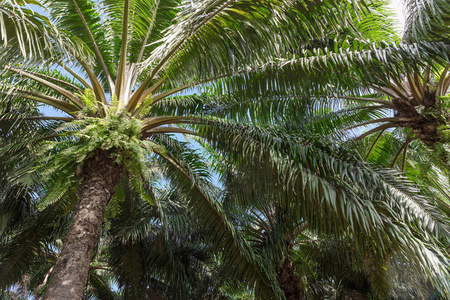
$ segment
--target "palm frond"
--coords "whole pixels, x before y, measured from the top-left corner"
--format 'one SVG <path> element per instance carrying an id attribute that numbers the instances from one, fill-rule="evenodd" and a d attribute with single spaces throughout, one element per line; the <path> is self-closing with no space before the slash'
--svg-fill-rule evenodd
<path id="1" fill-rule="evenodd" d="M 429 40 L 439 40 L 447 42 L 449 41 L 448 29 L 450 25 L 450 6 L 448 1 L 443 0 L 421 1 L 416 1 L 406 0 L 404 6 L 406 9 L 406 19 L 404 39 L 408 41 Z"/>
<path id="2" fill-rule="evenodd" d="M 1 2 L 0 9 L 0 40 L 4 43 L 1 50 L 2 58 L 1 63 L 10 63 L 14 61 L 29 60 L 27 61 L 39 60 L 43 60 L 48 58 L 55 53 L 55 42 L 54 37 L 59 36 L 58 30 L 46 17 L 31 10 L 27 7 L 23 7 L 23 5 L 33 1 L 23 1 L 7 0 Z"/>
<path id="3" fill-rule="evenodd" d="M 256 255 L 243 238 L 234 228 L 229 222 L 220 205 L 215 201 L 210 189 L 204 179 L 202 163 L 192 155 L 192 151 L 184 152 L 178 152 L 171 148 L 180 144 L 173 141 L 168 145 L 169 139 L 163 144 L 168 151 L 167 155 L 161 155 L 159 159 L 160 163 L 164 163 L 165 168 L 164 170 L 166 178 L 171 182 L 177 186 L 177 190 L 183 193 L 188 200 L 189 206 L 209 228 L 208 233 L 211 240 L 215 246 L 223 248 L 226 252 L 226 256 L 233 261 L 235 267 L 231 270 L 229 276 L 237 276 L 246 282 L 248 286 L 255 289 L 256 294 L 269 298 L 274 296 L 280 297 L 281 293 L 273 283 L 274 275 L 271 270 L 264 266 L 260 258 Z M 196 168 L 201 171 L 199 173 L 195 172 Z"/>
<path id="4" fill-rule="evenodd" d="M 91 1 L 50 0 L 42 2 L 51 18 L 59 28 L 66 31 L 75 37 L 81 39 L 89 48 L 93 52 L 100 63 L 94 69 L 99 77 L 103 80 L 104 84 L 108 84 L 111 89 L 113 85 L 111 74 L 114 74 L 114 63 L 116 58 L 111 51 L 114 47 L 113 41 L 109 38 L 109 34 L 114 33 L 113 27 L 111 27 L 101 19 L 101 12 L 98 5 Z"/>

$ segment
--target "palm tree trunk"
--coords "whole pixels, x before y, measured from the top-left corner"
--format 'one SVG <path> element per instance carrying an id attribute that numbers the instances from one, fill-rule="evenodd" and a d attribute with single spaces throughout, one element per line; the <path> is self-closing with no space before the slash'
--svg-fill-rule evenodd
<path id="1" fill-rule="evenodd" d="M 80 300 L 87 280 L 91 261 L 94 249 L 98 240 L 99 234 L 107 204 L 114 194 L 114 188 L 121 179 L 123 172 L 123 166 L 116 163 L 112 157 L 110 151 L 96 150 L 91 157 L 85 161 L 81 175 L 82 181 L 78 193 L 78 201 L 75 207 L 74 214 L 60 254 L 54 266 L 44 298 L 47 300 L 61 300 L 72 299 Z"/>
<path id="2" fill-rule="evenodd" d="M 278 269 L 278 280 L 280 287 L 284 293 L 287 300 L 299 300 L 303 299 L 303 290 L 301 282 L 299 278 L 295 275 L 294 270 L 294 265 L 292 261 L 288 255 L 284 260 L 282 265 Z"/>

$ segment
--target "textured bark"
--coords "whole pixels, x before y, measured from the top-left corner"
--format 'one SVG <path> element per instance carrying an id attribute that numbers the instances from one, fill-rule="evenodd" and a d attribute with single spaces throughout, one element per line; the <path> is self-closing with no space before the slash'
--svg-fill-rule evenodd
<path id="1" fill-rule="evenodd" d="M 117 164 L 111 156 L 109 151 L 96 150 L 91 158 L 86 160 L 80 174 L 82 181 L 78 193 L 78 199 L 70 227 L 64 241 L 63 246 L 52 272 L 44 299 L 49 300 L 81 299 L 88 275 L 91 261 L 94 249 L 98 240 L 100 228 L 103 220 L 107 205 L 114 193 L 114 187 L 118 184 L 123 173 L 123 166 Z"/>
<path id="2" fill-rule="evenodd" d="M 302 285 L 300 280 L 294 273 L 294 266 L 292 260 L 288 257 L 286 257 L 283 262 L 282 266 L 279 267 L 278 272 L 278 280 L 280 287 L 284 293 L 287 300 L 299 300 L 303 299 L 303 290 Z"/>
<path id="3" fill-rule="evenodd" d="M 409 118 L 412 120 L 408 122 L 394 122 L 400 127 L 410 128 L 413 130 L 415 137 L 421 140 L 426 145 L 432 148 L 435 148 L 436 144 L 442 140 L 438 132 L 439 127 L 449 121 L 449 119 L 445 111 L 441 110 L 437 105 L 437 100 L 434 92 L 426 92 L 421 100 L 425 108 L 422 110 L 427 113 L 420 113 L 417 108 L 419 102 L 415 98 L 408 101 L 401 98 L 394 98 L 392 101 L 396 109 L 395 117 L 405 118 Z M 447 116 L 444 118 L 441 116 Z"/>

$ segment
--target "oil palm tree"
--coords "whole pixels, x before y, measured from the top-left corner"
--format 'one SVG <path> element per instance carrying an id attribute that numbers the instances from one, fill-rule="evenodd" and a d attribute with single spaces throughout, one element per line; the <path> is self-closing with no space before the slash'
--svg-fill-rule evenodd
<path id="1" fill-rule="evenodd" d="M 449 115 L 447 107 L 448 92 L 450 84 L 450 76 L 447 76 L 448 70 L 448 65 L 443 70 L 439 72 L 439 76 L 435 76 L 428 66 L 421 77 L 417 72 L 407 72 L 403 79 L 396 76 L 387 76 L 392 79 L 388 86 L 384 86 L 372 85 L 372 87 L 380 92 L 381 97 L 370 98 L 362 99 L 368 102 L 377 103 L 384 103 L 377 108 L 382 107 L 395 113 L 385 113 L 393 115 L 392 117 L 381 118 L 358 124 L 360 126 L 378 123 L 383 123 L 360 136 L 361 139 L 367 135 L 398 127 L 408 128 L 412 131 L 410 136 L 402 146 L 400 151 L 406 148 L 409 143 L 414 139 L 418 139 L 426 145 L 435 149 L 438 143 L 447 143 L 446 132 L 448 125 Z M 388 97 L 383 99 L 383 96 Z"/>
<path id="2" fill-rule="evenodd" d="M 448 143 L 448 124 L 449 120 L 448 97 L 450 82 L 450 76 L 447 75 L 448 67 L 436 67 L 428 66 L 423 69 L 423 75 L 419 75 L 420 66 L 416 66 L 418 70 L 409 72 L 405 70 L 405 75 L 394 74 L 386 70 L 378 70 L 374 72 L 372 80 L 364 83 L 369 86 L 370 90 L 365 89 L 362 85 L 359 95 L 341 91 L 340 95 L 336 94 L 337 99 L 318 105 L 322 108 L 319 113 L 312 111 L 309 125 L 298 125 L 309 130 L 318 131 L 326 134 L 332 132 L 348 139 L 360 140 L 370 136 L 370 141 L 364 153 L 366 159 L 371 160 L 372 151 L 377 149 L 376 144 L 378 143 L 388 146 L 387 140 L 392 140 L 391 147 L 395 147 L 397 143 L 391 139 L 395 136 L 403 141 L 397 148 L 397 152 L 390 156 L 391 161 L 385 166 L 392 167 L 398 165 L 401 170 L 405 170 L 405 162 L 409 145 L 416 140 L 422 143 L 437 153 L 445 152 L 445 147 L 441 146 Z M 376 76 L 381 73 L 381 78 L 388 78 L 384 82 Z M 446 155 L 442 154 L 441 159 L 447 160 Z M 365 131 L 361 131 L 363 127 L 369 128 Z M 352 132 L 357 132 L 353 137 Z M 387 136 L 384 140 L 383 134 Z"/>
<path id="3" fill-rule="evenodd" d="M 450 58 L 448 36 L 450 8 L 447 2 L 438 0 L 418 3 L 414 1 L 406 1 L 407 21 L 403 39 L 408 43 L 397 43 L 391 38 L 392 44 L 388 44 L 389 38 L 380 46 L 373 47 L 368 44 L 363 27 L 355 28 L 361 34 L 358 39 L 330 42 L 316 46 L 315 52 L 307 51 L 305 56 L 296 58 L 286 59 L 285 75 L 296 76 L 303 81 L 308 78 L 319 86 L 306 86 L 301 82 L 296 83 L 300 89 L 289 94 L 303 100 L 303 104 L 289 110 L 291 118 L 285 122 L 288 127 L 324 134 L 335 133 L 349 139 L 352 131 L 357 133 L 357 140 L 373 135 L 372 143 L 369 147 L 365 157 L 370 159 L 370 155 L 378 140 L 393 129 L 400 129 L 394 131 L 403 141 L 391 159 L 391 167 L 399 163 L 401 157 L 405 157 L 410 143 L 417 139 L 438 152 L 444 152 L 446 147 L 438 146 L 448 142 L 448 96 L 450 84 L 449 67 Z M 261 75 L 261 81 L 273 80 L 276 86 L 277 78 L 269 72 Z M 360 132 L 364 125 L 369 129 L 365 133 Z M 305 74 L 304 65 L 310 70 L 310 74 Z M 316 80 L 319 75 L 328 82 Z M 341 51 L 331 51 L 332 46 Z M 279 92 L 284 92 L 284 88 L 278 88 Z"/>
<path id="4" fill-rule="evenodd" d="M 317 228 L 330 228 L 322 223 L 325 215 L 315 213 L 314 207 L 324 209 L 328 216 L 341 215 L 341 220 L 334 222 L 336 231 L 344 217 L 346 225 L 357 223 L 369 234 L 371 221 L 363 219 L 364 210 L 356 204 L 348 208 L 357 218 L 343 209 L 340 213 L 335 210 L 338 202 L 345 208 L 341 186 L 335 187 L 332 179 L 319 177 L 308 169 L 311 165 L 296 162 L 285 157 L 293 152 L 276 137 L 226 120 L 244 118 L 248 115 L 270 115 L 272 111 L 248 111 L 245 101 L 259 105 L 261 98 L 276 93 L 281 97 L 280 104 L 288 100 L 290 91 L 301 79 L 291 75 L 285 62 L 296 56 L 312 49 L 311 44 L 329 44 L 336 37 L 335 47 L 345 44 L 345 36 L 360 36 L 362 27 L 368 29 L 368 19 L 358 17 L 358 2 L 260 1 L 162 1 L 54 1 L 30 2 L 42 4 L 50 20 L 42 30 L 48 42 L 41 47 L 43 55 L 32 57 L 47 58 L 45 65 L 33 66 L 30 59 L 23 59 L 21 55 L 40 47 L 6 47 L 1 49 L 11 58 L 3 63 L 2 86 L 2 101 L 22 101 L 26 99 L 50 105 L 63 112 L 64 116 L 21 115 L 23 122 L 40 120 L 59 125 L 53 135 L 36 137 L 21 145 L 44 146 L 32 153 L 43 166 L 30 165 L 28 174 L 43 173 L 53 181 L 48 182 L 48 191 L 60 191 L 60 198 L 75 189 L 78 195 L 68 232 L 49 280 L 45 299 L 71 299 L 81 297 L 88 274 L 90 263 L 107 206 L 125 172 L 133 175 L 143 194 L 147 193 L 141 176 L 147 168 L 150 158 L 158 161 L 164 171 L 164 177 L 188 197 L 191 209 L 208 223 L 213 233 L 211 239 L 217 247 L 226 246 L 228 255 L 236 261 L 235 272 L 261 296 L 281 295 L 271 271 L 266 269 L 258 256 L 229 222 L 215 196 L 208 188 L 205 166 L 186 144 L 179 141 L 169 134 L 199 135 L 218 151 L 237 156 L 252 152 L 250 157 L 242 160 L 261 160 L 267 171 L 256 170 L 272 188 L 289 190 L 316 204 L 305 206 L 293 201 L 291 193 L 280 201 L 285 209 L 292 208 Z M 207 86 L 211 91 L 200 96 L 179 95 L 184 91 Z M 302 74 L 309 74 L 311 66 L 296 59 L 292 62 Z M 353 184 L 369 181 L 372 177 L 351 175 L 348 179 Z M 439 232 L 443 229 L 426 214 L 420 221 L 431 225 Z M 320 154 L 320 163 L 332 168 L 326 161 L 329 157 L 326 151 Z M 51 198 L 44 207 L 49 209 L 62 203 Z M 2 29 L 22 19 L 9 17 Z M 2 115 L 4 121 L 18 116 L 10 112 Z M 12 41 L 20 41 L 20 29 L 8 34 L 18 37 Z M 313 155 L 309 147 L 302 149 L 307 156 Z M 273 181 L 278 175 L 283 183 L 278 185 Z M 312 61 L 319 61 L 322 53 L 318 53 Z M 272 152 L 281 150 L 283 159 Z M 28 2 L 10 1 L 17 6 Z M 266 81 L 267 75 L 273 76 L 274 81 Z M 376 24 L 381 24 L 382 17 L 378 16 Z M 305 61 L 312 60 L 306 53 Z M 9 64 L 17 60 L 21 64 Z M 386 180 L 396 182 L 395 177 Z"/>
<path id="5" fill-rule="evenodd" d="M 222 272 L 219 279 L 217 264 L 213 258 L 215 252 L 206 235 L 211 234 L 190 211 L 183 193 L 176 193 L 180 189 L 164 190 L 159 185 L 145 187 L 152 191 L 143 195 L 130 176 L 125 176 L 118 187 L 118 191 L 110 202 L 106 214 L 100 239 L 95 249 L 90 265 L 88 277 L 83 293 L 83 299 L 154 299 L 156 294 L 172 299 L 195 298 L 222 293 L 221 286 L 229 280 L 226 272 Z M 70 219 L 71 207 L 76 201 L 75 191 L 53 185 L 49 188 L 43 180 L 20 181 L 16 186 L 8 170 L 18 163 L 33 164 L 28 159 L 34 156 L 17 144 L 17 138 L 14 144 L 17 148 L 8 150 L 1 154 L 2 177 L 3 183 L 0 195 L 1 240 L 0 257 L 2 264 L 2 278 L 0 282 L 0 294 L 6 299 L 17 297 L 39 297 L 43 295 L 47 287 L 48 280 L 61 248 L 61 243 Z M 19 133 L 27 140 L 53 132 L 54 128 L 47 123 L 33 122 L 14 122 L 2 121 L 2 143 L 15 138 L 12 132 Z M 18 102 L 9 104 L 7 110 L 11 113 L 23 113 L 27 108 L 33 116 L 39 113 L 33 103 Z M 154 166 L 149 166 L 149 178 L 145 178 L 145 182 L 154 182 L 160 179 L 162 173 Z M 18 157 L 27 157 L 24 161 L 17 160 Z M 49 189 L 53 192 L 44 192 Z"/>
<path id="6" fill-rule="evenodd" d="M 450 7 L 446 1 L 437 0 L 424 3 L 418 3 L 414 1 L 405 1 L 407 15 L 405 32 L 403 38 L 408 44 L 400 44 L 396 51 L 386 44 L 384 50 L 378 51 L 368 48 L 364 52 L 358 51 L 357 47 L 364 47 L 364 42 L 353 46 L 356 51 L 346 56 L 349 66 L 338 72 L 332 85 L 328 85 L 328 90 L 319 95 L 320 99 L 313 104 L 321 110 L 312 110 L 312 114 L 320 113 L 316 118 L 311 117 L 311 130 L 324 133 L 332 131 L 343 133 L 352 130 L 360 131 L 362 126 L 368 126 L 370 130 L 362 134 L 358 132 L 357 140 L 378 133 L 375 143 L 383 133 L 388 133 L 390 129 L 401 128 L 406 130 L 398 130 L 406 137 L 392 163 L 394 166 L 403 150 L 406 154 L 408 144 L 417 139 L 434 150 L 438 144 L 447 143 L 448 111 L 448 96 L 450 84 L 448 48 L 449 44 L 448 35 Z M 330 64 L 341 65 L 337 60 L 343 57 L 334 57 L 331 53 L 322 58 Z M 353 85 L 345 85 L 340 78 L 344 76 L 353 80 Z M 415 51 L 421 52 L 422 59 L 414 59 L 410 54 Z M 412 51 L 407 50 L 409 44 L 417 48 Z M 400 56 L 401 60 L 394 63 L 392 59 Z M 371 56 L 376 56 L 375 61 L 367 59 Z M 369 157 L 373 144 L 367 153 Z M 332 112 L 324 115 L 325 111 Z"/>
<path id="7" fill-rule="evenodd" d="M 99 241 L 95 249 L 89 270 L 88 278 L 83 291 L 83 299 L 187 299 L 220 296 L 227 300 L 221 286 L 232 282 L 226 272 L 222 272 L 213 256 L 219 254 L 208 241 L 208 231 L 201 221 L 197 220 L 185 203 L 186 199 L 175 190 L 160 188 L 152 189 L 152 199 L 142 198 L 128 176 L 124 176 L 107 210 Z M 5 272 L 0 284 L 5 287 L 3 296 L 8 299 L 7 293 L 14 293 L 27 297 L 41 297 L 45 293 L 49 277 L 59 252 L 67 221 L 61 222 L 61 217 L 67 220 L 68 213 L 64 212 L 73 202 L 50 214 L 47 209 L 42 210 L 43 203 L 37 205 L 15 226 L 9 226 L 8 236 L 4 234 L 0 235 L 3 239 L 1 252 L 3 262 L 11 263 L 1 270 Z M 58 200 L 60 208 L 66 201 Z M 55 210 L 55 206 L 49 205 L 49 209 Z M 42 206 L 40 211 L 36 206 Z"/>
<path id="8" fill-rule="evenodd" d="M 364 158 L 374 163 L 376 159 L 384 162 L 389 159 L 389 163 L 384 163 L 384 167 L 392 167 L 398 164 L 401 170 L 405 170 L 408 145 L 415 145 L 414 148 L 430 147 L 437 152 L 443 151 L 442 144 L 448 144 L 446 133 L 448 126 L 447 92 L 449 87 L 448 66 L 448 50 L 439 54 L 436 47 L 448 48 L 447 40 L 440 35 L 435 35 L 427 29 L 428 39 L 439 40 L 443 43 L 417 43 L 418 47 L 429 47 L 429 53 L 436 53 L 434 59 L 440 62 L 431 67 L 410 57 L 407 50 L 401 46 L 395 54 L 387 44 L 383 55 L 370 47 L 359 53 L 357 48 L 346 56 L 337 55 L 324 49 L 323 59 L 327 64 L 321 65 L 316 61 L 317 57 L 311 55 L 311 60 L 304 59 L 303 63 L 309 63 L 313 66 L 319 66 L 319 70 L 329 70 L 328 65 L 342 66 L 342 58 L 354 63 L 354 57 L 358 57 L 355 64 L 349 63 L 339 70 L 333 84 L 327 85 L 327 90 L 311 95 L 302 108 L 296 110 L 286 127 L 291 130 L 299 130 L 315 134 L 344 133 L 344 141 L 348 142 L 349 138 L 348 131 L 367 125 L 372 127 L 365 133 L 358 132 L 357 139 L 362 139 L 376 133 L 369 143 L 359 146 Z M 441 218 L 448 221 L 448 204 L 435 200 L 428 187 L 432 186 L 445 198 L 445 184 L 429 181 L 425 185 L 422 176 L 442 179 L 442 170 L 441 177 L 423 173 L 417 174 L 417 161 L 412 161 L 410 170 L 416 177 L 416 181 L 430 196 L 430 204 L 441 207 Z M 422 7 L 416 2 L 413 11 L 418 15 L 425 13 L 421 9 L 429 13 L 434 4 L 442 14 L 436 17 L 437 21 L 448 20 L 448 3 L 432 1 Z M 402 51 L 405 55 L 403 63 L 389 64 L 390 56 L 402 55 Z M 448 257 L 448 238 L 443 238 L 440 247 Z M 397 130 L 392 133 L 404 140 L 400 144 L 387 129 L 399 127 L 407 130 Z M 384 150 L 395 144 L 399 146 L 390 157 Z M 367 55 L 377 56 L 378 64 L 371 64 Z M 351 85 L 343 84 L 342 75 L 354 81 Z M 294 65 L 302 60 L 292 60 L 292 72 L 300 72 Z M 410 33 L 409 37 L 420 32 L 425 36 L 424 28 L 415 28 L 416 33 Z M 372 125 L 377 123 L 384 123 L 378 127 Z M 413 141 L 419 140 L 423 145 L 419 145 Z M 424 72 L 423 76 L 418 75 L 420 71 Z M 417 19 L 414 26 L 419 26 Z M 402 155 L 403 162 L 399 162 Z M 422 153 L 431 154 L 422 150 Z"/>
<path id="9" fill-rule="evenodd" d="M 433 199 L 418 196 L 418 187 L 404 179 L 400 180 L 399 174 L 394 171 L 375 169 L 344 148 L 331 147 L 325 143 L 323 136 L 298 136 L 296 141 L 292 132 L 287 136 L 278 130 L 260 130 L 253 137 L 277 145 L 277 151 L 254 149 L 244 146 L 251 141 L 234 140 L 234 147 L 243 147 L 250 154 L 248 160 L 236 159 L 225 151 L 218 156 L 216 147 L 213 155 L 220 171 L 225 189 L 223 204 L 236 228 L 243 231 L 256 251 L 277 274 L 277 280 L 287 299 L 297 299 L 314 295 L 320 298 L 330 291 L 336 278 L 343 279 L 342 284 L 348 283 L 349 292 L 356 293 L 356 289 L 384 298 L 389 291 L 388 276 L 383 268 L 399 259 L 407 258 L 409 267 L 419 274 L 423 273 L 418 270 L 429 264 L 423 260 L 417 261 L 417 254 L 427 249 L 437 252 L 445 262 L 446 251 L 442 246 L 442 241 L 449 241 L 445 214 L 435 208 Z M 317 188 L 326 182 L 333 184 L 342 195 L 336 198 L 327 196 L 327 188 Z M 369 176 L 362 187 L 354 186 L 355 180 L 342 174 Z M 305 178 L 295 169 L 303 166 L 314 173 L 317 179 Z M 439 222 L 440 234 L 424 224 L 424 220 L 429 218 Z M 430 279 L 435 287 L 440 286 L 442 276 L 438 275 L 439 279 L 430 277 L 421 278 L 423 283 Z M 278 163 L 269 172 L 270 164 L 263 164 L 272 154 Z M 368 204 L 362 211 L 358 211 L 353 201 Z M 338 259 L 333 268 L 327 268 L 334 253 Z M 330 290 L 314 290 L 313 286 L 326 285 Z M 311 192 L 316 196 L 304 202 L 304 195 Z M 369 225 L 366 221 L 380 218 L 376 225 Z M 325 204 L 328 200 L 333 208 L 328 211 Z M 311 206 L 315 206 L 313 215 L 307 212 Z M 379 234 L 371 231 L 372 226 L 380 230 Z M 440 289 L 445 295 L 447 288 L 441 285 Z M 365 218 L 352 217 L 365 213 Z M 272 171 L 277 175 L 275 180 L 270 175 Z M 294 188 L 296 192 L 290 194 L 289 187 Z M 291 152 L 287 157 L 282 157 L 285 152 Z M 415 285 L 416 290 L 420 292 L 420 285 Z M 405 241 L 399 236 L 409 236 Z M 280 192 L 279 185 L 286 189 Z M 316 246 L 314 253 L 308 253 Z M 314 256 L 316 252 L 324 257 Z M 392 196 L 391 192 L 402 197 Z M 392 220 L 397 225 L 389 224 Z M 308 282 L 301 282 L 307 277 Z M 329 220 L 325 225 L 323 219 Z M 407 239 L 411 244 L 405 245 Z"/>

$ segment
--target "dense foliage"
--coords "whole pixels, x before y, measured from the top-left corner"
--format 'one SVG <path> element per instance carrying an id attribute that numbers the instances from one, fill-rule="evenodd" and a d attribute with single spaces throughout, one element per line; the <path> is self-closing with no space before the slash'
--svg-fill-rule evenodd
<path id="1" fill-rule="evenodd" d="M 446 150 L 449 45 L 448 33 L 449 7 L 447 1 L 410 2 L 404 44 L 395 34 L 384 1 L 172 0 L 60 0 L 26 1 L 8 0 L 0 2 L 1 72 L 0 83 L 1 172 L 0 215 L 0 289 L 6 297 L 43 297 L 47 299 L 176 299 L 253 298 L 264 299 L 383 298 L 421 297 L 438 291 L 444 298 L 450 294 L 448 243 L 449 239 L 446 158 L 438 149 Z M 361 134 L 356 142 L 347 133 L 350 129 L 382 122 L 386 123 Z M 58 116 L 43 115 L 37 107 L 43 104 L 55 107 Z M 393 127 L 405 129 L 374 137 L 370 134 Z M 415 144 L 418 149 L 406 164 L 407 149 Z M 402 172 L 393 169 L 403 152 Z M 433 152 L 435 161 L 423 161 L 423 154 Z M 388 149 L 400 143 L 399 137 L 407 137 L 398 150 Z M 430 181 L 420 184 L 422 174 L 428 174 Z"/>

